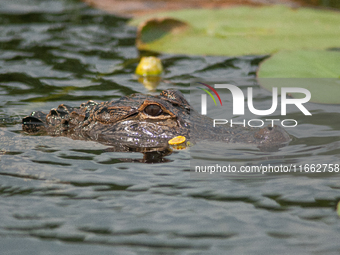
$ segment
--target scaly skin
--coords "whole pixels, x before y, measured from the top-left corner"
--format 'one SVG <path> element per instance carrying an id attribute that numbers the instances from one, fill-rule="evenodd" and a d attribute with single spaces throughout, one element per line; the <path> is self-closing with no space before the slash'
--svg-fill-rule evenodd
<path id="1" fill-rule="evenodd" d="M 168 140 L 179 135 L 184 136 L 192 142 L 203 140 L 223 141 L 230 143 L 243 143 L 252 144 L 262 147 L 276 147 L 289 142 L 290 138 L 286 131 L 278 126 L 261 128 L 245 128 L 241 126 L 231 127 L 212 127 L 212 119 L 201 115 L 191 107 L 179 91 L 171 90 L 165 90 L 158 96 L 135 94 L 123 97 L 115 101 L 98 103 L 91 101 L 82 104 L 79 108 L 62 105 L 46 114 L 42 112 L 34 112 L 23 119 L 22 129 L 29 133 L 43 132 L 55 136 L 67 136 L 75 139 L 92 140 L 111 145 L 118 151 L 127 151 L 139 148 L 166 148 Z"/>

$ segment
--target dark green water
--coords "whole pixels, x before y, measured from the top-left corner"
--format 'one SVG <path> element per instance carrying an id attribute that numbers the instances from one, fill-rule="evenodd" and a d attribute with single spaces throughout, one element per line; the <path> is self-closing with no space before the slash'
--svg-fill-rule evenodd
<path id="1" fill-rule="evenodd" d="M 177 151 L 165 157 L 167 162 L 156 164 L 138 163 L 144 156 L 140 153 L 124 153 L 110 152 L 108 147 L 94 142 L 76 141 L 63 137 L 29 136 L 21 132 L 20 119 L 34 110 L 46 111 L 62 103 L 75 106 L 88 100 L 105 101 L 136 92 L 148 92 L 133 75 L 139 55 L 134 46 L 135 29 L 125 25 L 127 20 L 95 10 L 75 1 L 12 0 L 0 2 L 0 115 L 2 120 L 0 128 L 0 254 L 248 254 L 339 254 L 340 221 L 334 209 L 340 197 L 340 173 L 290 174 L 256 176 L 236 179 L 226 176 L 215 179 L 192 179 L 188 171 L 191 157 L 189 150 Z M 261 152 L 257 148 L 213 147 L 206 147 L 201 153 L 214 155 L 224 162 L 233 164 L 264 163 L 288 164 L 315 163 L 340 163 L 340 106 L 309 104 L 313 118 L 303 118 L 293 110 L 288 114 L 301 120 L 298 128 L 288 131 L 294 138 L 290 145 L 276 152 Z M 166 55 L 161 57 L 166 70 L 165 78 L 176 88 L 189 95 L 190 78 L 232 80 L 240 77 L 252 78 L 263 56 L 229 57 L 195 57 Z M 271 101 L 270 94 L 257 86 L 254 90 L 256 96 L 255 101 L 268 105 Z M 169 87 L 169 83 L 161 83 L 156 92 Z"/>
<path id="2" fill-rule="evenodd" d="M 340 8 L 340 2 L 337 0 L 317 0 L 319 1 L 311 0 L 304 0 L 304 2 L 309 3 L 315 4 L 322 7 L 323 7 Z"/>

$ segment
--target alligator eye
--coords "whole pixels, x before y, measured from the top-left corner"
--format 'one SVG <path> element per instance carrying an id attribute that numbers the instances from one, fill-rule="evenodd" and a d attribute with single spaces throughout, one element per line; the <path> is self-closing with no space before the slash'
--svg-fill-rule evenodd
<path id="1" fill-rule="evenodd" d="M 145 113 L 151 116 L 157 116 L 161 114 L 162 112 L 162 110 L 160 106 L 153 104 L 151 104 L 147 106 L 144 110 Z"/>

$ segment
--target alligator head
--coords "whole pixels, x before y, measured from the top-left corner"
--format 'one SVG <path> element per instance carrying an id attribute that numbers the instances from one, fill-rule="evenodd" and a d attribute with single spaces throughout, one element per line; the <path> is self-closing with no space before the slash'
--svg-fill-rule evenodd
<path id="1" fill-rule="evenodd" d="M 234 143 L 243 143 L 252 144 L 262 147 L 272 147 L 284 144 L 291 140 L 285 130 L 278 126 L 261 128 L 229 127 L 212 128 L 212 119 L 201 115 L 191 107 L 184 97 L 179 91 L 171 90 L 164 90 L 157 96 L 134 94 L 112 101 L 99 103 L 92 101 L 83 104 L 79 107 L 71 107 L 63 104 L 46 114 L 40 111 L 32 113 L 23 119 L 23 130 L 30 133 L 43 132 L 55 136 L 66 136 L 76 139 L 92 140 L 111 145 L 118 151 L 137 150 L 141 151 L 152 148 L 166 148 L 170 139 L 180 135 L 193 142 L 206 139 Z"/>

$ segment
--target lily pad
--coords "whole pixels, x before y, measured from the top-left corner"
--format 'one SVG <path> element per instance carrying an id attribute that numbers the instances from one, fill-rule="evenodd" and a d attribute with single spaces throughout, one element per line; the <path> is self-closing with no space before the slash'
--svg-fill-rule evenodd
<path id="1" fill-rule="evenodd" d="M 271 54 L 280 50 L 315 49 L 322 49 L 334 47 L 339 47 L 340 29 L 340 12 L 305 8 L 294 9 L 282 6 L 268 6 L 266 7 L 237 7 L 225 9 L 192 9 L 169 12 L 163 12 L 134 19 L 129 23 L 136 26 L 140 24 L 138 31 L 137 46 L 140 50 L 146 50 L 170 53 L 176 53 L 200 55 L 228 55 Z M 158 21 L 167 18 L 189 25 L 184 29 L 168 29 L 170 23 Z M 154 18 L 155 22 L 151 22 Z"/>
<path id="2" fill-rule="evenodd" d="M 300 51 L 280 52 L 275 54 L 260 65 L 257 75 L 260 85 L 271 91 L 273 87 L 298 87 L 308 89 L 311 94 L 311 98 L 310 102 L 329 104 L 340 104 L 340 51 L 322 51 L 302 50 Z M 300 93 L 291 93 L 291 97 L 300 98 L 305 97 L 305 95 Z"/>

